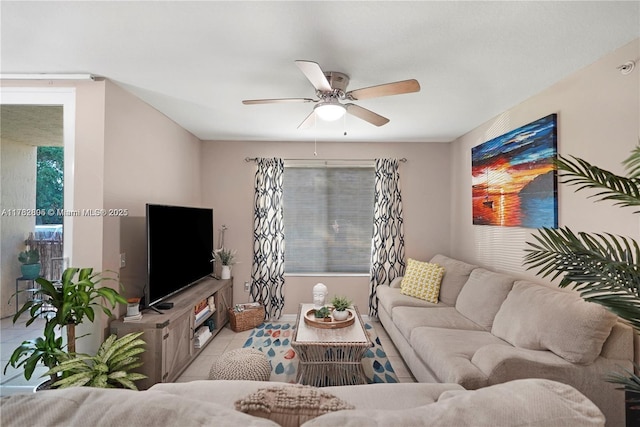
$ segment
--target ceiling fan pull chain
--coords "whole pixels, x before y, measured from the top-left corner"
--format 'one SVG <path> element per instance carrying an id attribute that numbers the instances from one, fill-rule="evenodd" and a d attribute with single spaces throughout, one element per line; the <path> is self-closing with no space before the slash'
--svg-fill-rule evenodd
<path id="1" fill-rule="evenodd" d="M 314 156 L 317 157 L 317 117 L 314 115 Z"/>
<path id="2" fill-rule="evenodd" d="M 347 135 L 346 126 L 346 113 L 343 117 L 343 135 L 345 136 Z"/>

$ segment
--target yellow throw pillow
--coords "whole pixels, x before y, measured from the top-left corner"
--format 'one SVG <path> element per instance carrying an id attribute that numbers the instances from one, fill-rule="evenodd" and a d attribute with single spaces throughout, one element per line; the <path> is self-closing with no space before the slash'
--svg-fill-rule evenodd
<path id="1" fill-rule="evenodd" d="M 409 258 L 406 271 L 401 283 L 401 294 L 407 295 L 425 300 L 432 303 L 438 303 L 439 292 L 442 278 L 444 274 L 444 267 L 433 263 L 423 262 L 417 261 Z"/>

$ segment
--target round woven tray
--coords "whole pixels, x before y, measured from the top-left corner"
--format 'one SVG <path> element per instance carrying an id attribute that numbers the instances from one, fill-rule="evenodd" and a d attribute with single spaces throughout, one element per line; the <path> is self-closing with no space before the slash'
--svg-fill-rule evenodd
<path id="1" fill-rule="evenodd" d="M 304 316 L 304 320 L 307 325 L 319 328 L 328 329 L 332 329 L 343 328 L 354 324 L 355 320 L 355 313 L 351 310 L 347 310 L 349 314 L 346 320 L 340 321 L 335 320 L 332 316 L 326 319 L 330 319 L 330 321 L 326 321 L 315 317 L 315 309 L 311 309 L 306 312 Z"/>

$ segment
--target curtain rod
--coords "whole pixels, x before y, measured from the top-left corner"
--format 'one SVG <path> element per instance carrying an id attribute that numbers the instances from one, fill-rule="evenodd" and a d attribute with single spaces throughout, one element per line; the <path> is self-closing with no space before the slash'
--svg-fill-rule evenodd
<path id="1" fill-rule="evenodd" d="M 284 159 L 282 160 L 289 161 L 311 161 L 315 160 L 322 161 L 374 161 L 377 159 L 313 159 L 315 158 L 310 159 L 294 158 L 296 159 L 291 158 L 289 159 Z M 258 160 L 260 158 L 255 157 L 253 158 L 249 157 L 245 157 L 245 162 L 254 162 Z M 407 162 L 407 158 L 400 158 L 402 159 L 397 159 L 401 162 Z"/>

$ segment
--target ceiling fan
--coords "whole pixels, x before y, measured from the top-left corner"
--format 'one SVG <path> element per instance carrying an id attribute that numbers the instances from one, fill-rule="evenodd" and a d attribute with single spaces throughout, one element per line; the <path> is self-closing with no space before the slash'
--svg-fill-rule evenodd
<path id="1" fill-rule="evenodd" d="M 341 103 L 342 100 L 355 101 L 372 98 L 416 92 L 420 91 L 420 86 L 417 80 L 413 79 L 384 84 L 348 91 L 346 89 L 349 82 L 349 76 L 343 73 L 334 71 L 324 72 L 316 62 L 297 59 L 296 64 L 315 88 L 317 99 L 307 98 L 287 98 L 242 100 L 244 105 L 275 103 L 294 103 L 298 102 L 305 103 L 312 102 L 317 104 L 311 112 L 298 127 L 298 129 L 308 128 L 315 123 L 316 117 L 326 121 L 337 120 L 347 113 L 366 121 L 376 126 L 382 126 L 389 122 L 389 119 L 353 103 Z"/>

